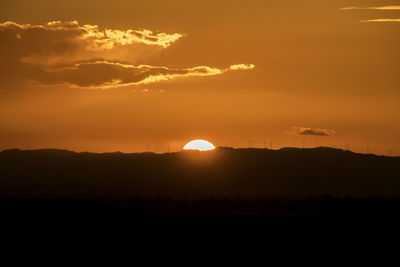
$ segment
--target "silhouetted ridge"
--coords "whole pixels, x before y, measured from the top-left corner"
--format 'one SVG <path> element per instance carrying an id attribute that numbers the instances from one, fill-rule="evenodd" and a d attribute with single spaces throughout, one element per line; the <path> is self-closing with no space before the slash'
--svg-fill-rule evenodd
<path id="1" fill-rule="evenodd" d="M 23 194 L 36 195 L 64 195 L 106 193 L 145 196 L 173 196 L 180 197 L 245 195 L 249 197 L 272 196 L 320 195 L 327 194 L 339 196 L 349 195 L 360 196 L 398 196 L 400 191 L 400 158 L 361 154 L 343 150 L 324 147 L 303 149 L 299 148 L 285 148 L 274 150 L 253 148 L 249 149 L 237 149 L 222 147 L 210 152 L 188 151 L 161 154 L 149 153 L 137 153 L 127 154 L 119 152 L 107 153 L 77 153 L 72 151 L 56 149 L 26 150 L 6 150 L 0 153 L 0 194 L 5 195 Z"/>

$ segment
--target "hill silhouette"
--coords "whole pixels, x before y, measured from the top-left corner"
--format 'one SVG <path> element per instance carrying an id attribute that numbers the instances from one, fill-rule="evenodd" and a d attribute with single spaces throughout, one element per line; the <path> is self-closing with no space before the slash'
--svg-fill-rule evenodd
<path id="1" fill-rule="evenodd" d="M 6 150 L 0 153 L 0 170 L 2 179 L 0 181 L 0 193 L 4 195 L 36 195 L 61 196 L 75 194 L 100 193 L 108 193 L 144 196 L 164 196 L 185 197 L 242 195 L 248 197 L 320 195 L 325 194 L 336 196 L 374 196 L 397 197 L 400 192 L 400 158 L 361 154 L 324 147 L 310 149 L 284 148 L 277 150 L 255 149 L 235 149 L 222 147 L 209 152 L 185 151 L 165 154 L 143 153 L 126 154 L 118 152 L 114 153 L 77 153 L 70 151 L 53 149 L 31 150 Z"/>
<path id="2" fill-rule="evenodd" d="M 209 152 L 186 151 L 162 154 L 148 153 L 79 153 L 58 149 L 24 150 L 13 149 L 0 152 L 0 210 L 4 218 L 21 219 L 62 217 L 63 220 L 73 218 L 96 218 L 100 216 L 123 216 L 146 224 L 156 222 L 187 222 L 206 222 L 217 220 L 224 222 L 240 222 L 241 217 L 290 216 L 341 215 L 350 216 L 368 216 L 372 215 L 400 217 L 400 158 L 361 154 L 324 147 L 309 149 L 285 148 L 278 150 L 256 149 L 235 149 L 222 147 Z"/>

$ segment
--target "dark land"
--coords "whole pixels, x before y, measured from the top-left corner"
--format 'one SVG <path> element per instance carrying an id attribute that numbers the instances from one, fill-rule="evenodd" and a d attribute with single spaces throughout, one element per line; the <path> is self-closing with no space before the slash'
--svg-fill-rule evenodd
<path id="1" fill-rule="evenodd" d="M 247 218 L 267 220 L 279 217 L 307 217 L 328 216 L 363 217 L 367 216 L 400 218 L 400 158 L 355 153 L 338 149 L 321 147 L 312 149 L 284 148 L 279 150 L 219 148 L 210 152 L 187 151 L 163 154 L 145 153 L 126 154 L 122 153 L 82 153 L 53 149 L 31 150 L 6 150 L 0 153 L 0 211 L 4 218 L 76 218 L 121 217 L 147 221 L 155 219 L 171 222 L 182 221 L 233 221 Z"/>

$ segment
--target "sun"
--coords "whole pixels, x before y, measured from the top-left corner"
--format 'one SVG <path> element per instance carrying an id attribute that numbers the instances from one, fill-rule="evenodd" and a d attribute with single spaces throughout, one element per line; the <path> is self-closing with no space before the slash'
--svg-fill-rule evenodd
<path id="1" fill-rule="evenodd" d="M 203 151 L 207 151 L 215 149 L 215 146 L 211 143 L 207 141 L 203 140 L 194 140 L 189 142 L 184 146 L 183 150 L 194 150 Z"/>

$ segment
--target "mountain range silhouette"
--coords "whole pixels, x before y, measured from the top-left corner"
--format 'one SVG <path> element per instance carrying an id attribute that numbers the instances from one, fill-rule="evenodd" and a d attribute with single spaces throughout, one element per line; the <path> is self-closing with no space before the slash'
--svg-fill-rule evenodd
<path id="1" fill-rule="evenodd" d="M 400 157 L 390 157 L 356 153 L 349 151 L 324 147 L 306 149 L 294 148 L 283 148 L 279 150 L 257 149 L 237 149 L 221 147 L 209 152 L 187 151 L 161 154 L 149 153 L 80 153 L 56 149 L 24 150 L 13 149 L 0 152 L 0 193 L 4 196 L 44 196 L 59 197 L 90 194 L 107 194 L 148 197 L 155 196 L 170 196 L 179 198 L 241 195 L 245 197 L 295 196 L 328 195 L 341 197 L 346 195 L 366 197 L 370 196 L 397 197 L 400 192 Z"/>

